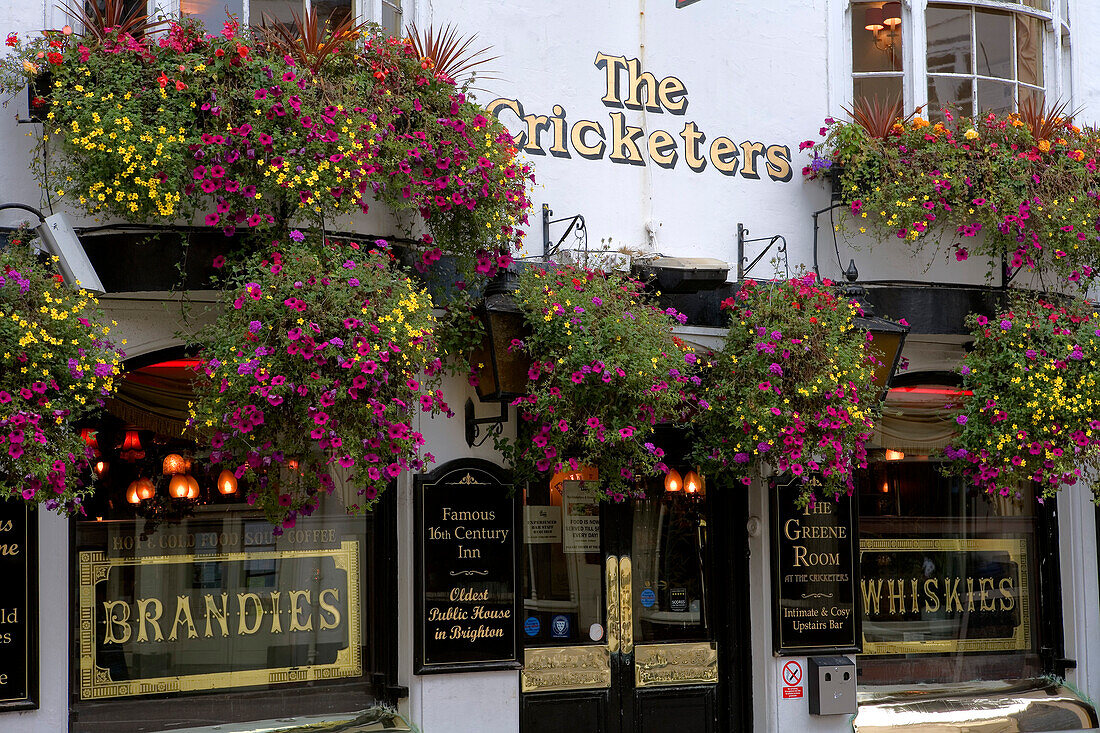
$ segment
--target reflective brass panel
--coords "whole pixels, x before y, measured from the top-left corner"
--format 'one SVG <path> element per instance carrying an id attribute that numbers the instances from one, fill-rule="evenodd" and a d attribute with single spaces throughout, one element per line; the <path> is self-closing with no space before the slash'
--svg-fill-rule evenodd
<path id="1" fill-rule="evenodd" d="M 658 644 L 639 644 L 635 650 L 635 684 L 637 688 L 661 686 L 699 684 L 716 684 L 718 680 L 718 670 L 716 645 L 711 642 L 694 642 L 692 643 Z"/>
<path id="2" fill-rule="evenodd" d="M 619 652 L 619 619 L 620 605 L 618 576 L 619 572 L 619 562 L 617 556 L 609 556 L 606 561 L 606 591 L 607 595 L 606 612 L 607 645 L 609 653 L 614 654 Z"/>
<path id="3" fill-rule="evenodd" d="M 634 648 L 632 618 L 632 564 L 629 556 L 620 557 L 619 565 L 620 643 L 621 652 L 628 655 L 632 653 Z"/>
<path id="4" fill-rule="evenodd" d="M 611 683 L 610 654 L 606 646 L 601 645 L 542 648 L 526 648 L 524 668 L 521 674 L 521 688 L 523 692 L 534 692 L 609 688 Z"/>
<path id="5" fill-rule="evenodd" d="M 969 731 L 984 733 L 1016 733 L 1020 731 L 1092 729 L 1098 725 L 1095 709 L 1071 690 L 1045 679 L 996 682 L 974 682 L 947 686 L 915 685 L 910 688 L 865 688 L 859 692 L 859 711 L 853 722 L 855 733 L 940 733 L 944 731 Z"/>

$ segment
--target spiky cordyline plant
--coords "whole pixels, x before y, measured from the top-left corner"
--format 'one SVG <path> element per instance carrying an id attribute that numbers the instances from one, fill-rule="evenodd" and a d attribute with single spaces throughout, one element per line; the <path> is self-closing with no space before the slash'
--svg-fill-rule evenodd
<path id="1" fill-rule="evenodd" d="M 443 75 L 461 86 L 473 79 L 476 68 L 495 60 L 500 56 L 485 56 L 491 47 L 485 47 L 475 50 L 470 49 L 478 35 L 461 36 L 453 25 L 449 23 L 439 29 L 430 27 L 423 31 L 414 26 L 407 27 L 409 38 L 416 53 L 432 62 L 435 72 Z M 496 78 L 484 72 L 477 75 L 482 79 L 491 79 Z"/>
<path id="2" fill-rule="evenodd" d="M 317 11 L 310 7 L 302 17 L 292 10 L 293 22 L 289 25 L 276 22 L 266 15 L 258 30 L 268 45 L 287 55 L 316 75 L 327 58 L 342 49 L 354 40 L 367 24 L 354 24 L 352 15 L 346 16 L 330 27 L 328 21 L 318 22 Z"/>

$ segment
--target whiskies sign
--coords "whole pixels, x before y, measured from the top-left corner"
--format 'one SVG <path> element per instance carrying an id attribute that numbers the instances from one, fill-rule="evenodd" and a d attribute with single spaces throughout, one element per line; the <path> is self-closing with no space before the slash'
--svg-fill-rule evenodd
<path id="1" fill-rule="evenodd" d="M 858 535 L 852 497 L 847 496 L 818 498 L 814 505 L 798 508 L 796 501 L 800 491 L 797 482 L 772 485 L 772 539 L 774 614 L 774 649 L 777 654 L 801 655 L 823 653 L 848 653 L 860 651 L 859 617 L 856 606 L 856 545 Z"/>
<path id="2" fill-rule="evenodd" d="M 39 707 L 38 632 L 38 556 L 37 511 L 30 509 L 24 502 L 0 502 L 0 575 L 5 581 L 3 598 L 0 602 L 0 711 L 35 709 Z"/>
<path id="3" fill-rule="evenodd" d="M 462 460 L 448 463 L 426 476 L 418 476 L 415 483 L 417 576 L 416 605 L 416 674 L 491 669 L 520 669 L 518 621 L 519 513 L 513 486 L 499 467 L 481 460 Z"/>

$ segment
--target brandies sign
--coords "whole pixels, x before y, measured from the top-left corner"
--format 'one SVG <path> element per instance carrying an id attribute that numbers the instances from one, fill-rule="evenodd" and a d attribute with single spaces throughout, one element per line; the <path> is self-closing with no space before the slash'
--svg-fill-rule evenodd
<path id="1" fill-rule="evenodd" d="M 500 469 L 486 461 L 464 460 L 448 463 L 427 476 L 417 477 L 415 486 L 417 563 L 416 622 L 416 674 L 483 669 L 520 669 L 517 593 L 521 524 L 513 486 Z"/>
<path id="2" fill-rule="evenodd" d="M 801 655 L 823 653 L 844 653 L 861 651 L 856 604 L 855 550 L 858 536 L 852 498 L 847 496 L 820 498 L 812 505 L 799 509 L 796 503 L 800 487 L 798 483 L 773 484 L 771 489 L 773 505 L 772 548 L 774 579 L 774 649 L 777 654 Z"/>
<path id="3" fill-rule="evenodd" d="M 207 533 L 179 535 L 181 553 L 145 555 L 84 551 L 79 552 L 79 695 L 84 700 L 298 682 L 361 676 L 360 542 L 355 539 L 337 539 L 305 549 L 277 549 L 273 541 L 245 551 L 219 551 L 242 544 L 236 533 L 208 554 L 203 552 Z"/>
<path id="4" fill-rule="evenodd" d="M 38 513 L 22 501 L 16 502 L 0 502 L 0 575 L 4 580 L 4 590 L 0 605 L 0 711 L 34 709 L 38 707 L 39 680 L 38 654 Z"/>

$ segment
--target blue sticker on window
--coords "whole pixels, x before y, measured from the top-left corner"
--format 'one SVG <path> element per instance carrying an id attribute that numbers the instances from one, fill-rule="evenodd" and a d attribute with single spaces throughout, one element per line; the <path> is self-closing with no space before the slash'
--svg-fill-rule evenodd
<path id="1" fill-rule="evenodd" d="M 533 637 L 539 634 L 541 626 L 539 619 L 533 616 L 526 619 L 524 625 L 524 629 L 526 634 Z"/>
<path id="2" fill-rule="evenodd" d="M 569 638 L 570 626 L 569 618 L 564 615 L 557 615 L 553 617 L 551 624 L 551 638 Z"/>
<path id="3" fill-rule="evenodd" d="M 650 608 L 654 606 L 656 602 L 656 595 L 652 588 L 645 588 L 640 594 L 639 599 L 643 607 Z"/>

